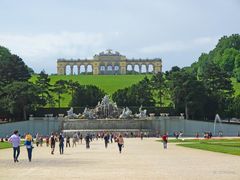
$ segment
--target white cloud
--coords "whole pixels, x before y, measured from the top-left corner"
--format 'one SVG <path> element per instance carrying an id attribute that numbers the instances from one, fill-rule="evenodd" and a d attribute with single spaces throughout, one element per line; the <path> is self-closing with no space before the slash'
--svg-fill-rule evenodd
<path id="1" fill-rule="evenodd" d="M 77 33 L 73 33 L 63 32 L 65 33 L 53 34 L 44 34 L 30 35 L 8 34 L 0 34 L 0 44 L 5 46 L 11 50 L 15 53 L 24 56 L 22 57 L 33 58 L 38 57 L 42 57 L 42 58 L 51 56 L 57 54 L 65 56 L 72 56 L 76 55 L 80 51 L 90 46 L 95 47 L 101 46 L 104 40 L 104 35 L 101 33 L 82 33 L 84 32 Z"/>
<path id="2" fill-rule="evenodd" d="M 102 48 L 107 46 L 108 42 L 114 40 L 119 37 L 120 33 L 118 32 L 102 33 L 98 32 L 94 33 L 76 32 L 61 32 L 63 33 L 50 34 L 52 33 L 44 34 L 20 34 L 0 33 L 0 45 L 8 48 L 12 53 L 20 56 L 25 62 L 28 65 L 38 72 L 43 69 L 50 72 L 54 72 L 56 69 L 56 60 L 59 58 L 92 58 L 96 50 L 103 50 Z M 91 57 L 88 56 L 92 55 Z"/>
<path id="3" fill-rule="evenodd" d="M 201 37 L 199 38 L 198 38 L 186 41 L 177 41 L 163 42 L 163 43 L 151 46 L 144 47 L 139 50 L 142 53 L 146 54 L 161 53 L 182 52 L 183 52 L 196 49 L 203 47 L 206 47 L 208 50 L 210 46 L 211 47 L 212 47 L 217 43 L 217 39 L 219 38 L 205 37 Z"/>

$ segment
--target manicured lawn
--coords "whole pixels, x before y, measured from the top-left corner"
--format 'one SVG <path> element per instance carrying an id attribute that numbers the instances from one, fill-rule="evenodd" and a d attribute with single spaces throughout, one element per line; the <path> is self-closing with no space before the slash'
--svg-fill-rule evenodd
<path id="1" fill-rule="evenodd" d="M 7 142 L 0 142 L 0 149 L 2 149 L 11 148 L 12 147 L 11 143 Z"/>
<path id="2" fill-rule="evenodd" d="M 122 89 L 130 86 L 137 83 L 143 79 L 146 75 L 66 75 L 50 75 L 50 80 L 51 78 L 50 84 L 52 84 L 53 85 L 56 81 L 61 80 L 70 80 L 79 82 L 82 85 L 95 85 L 101 89 L 105 91 L 105 93 L 111 95 L 116 91 L 119 89 Z M 61 105 L 63 107 L 69 107 L 69 104 L 71 99 L 71 95 L 67 93 L 63 95 L 63 97 Z M 30 81 L 35 82 L 37 77 L 36 75 L 33 75 Z M 149 77 L 151 77 L 151 75 L 147 75 Z"/>
<path id="3" fill-rule="evenodd" d="M 12 148 L 12 144 L 8 142 L 0 142 L 0 149 Z M 21 141 L 21 147 L 24 143 L 24 141 Z"/>
<path id="4" fill-rule="evenodd" d="M 83 85 L 95 85 L 105 91 L 106 94 L 111 95 L 116 91 L 119 89 L 122 89 L 130 86 L 137 83 L 143 79 L 146 75 L 142 75 L 138 74 L 140 75 L 51 75 L 49 76 L 51 80 L 49 83 L 53 85 L 56 81 L 61 80 L 69 80 L 76 81 Z M 67 94 L 63 94 L 63 98 L 61 103 L 61 107 L 69 107 L 69 104 L 71 100 L 71 95 L 66 93 Z M 231 78 L 233 86 L 235 90 L 235 95 L 240 95 L 240 83 L 237 82 L 235 78 Z M 165 105 L 168 106 L 171 102 L 170 97 L 165 97 L 163 100 Z M 37 78 L 37 75 L 33 75 L 31 79 L 30 80 L 31 82 L 35 82 Z M 148 77 L 150 78 L 152 75 L 149 74 Z M 156 100 L 157 98 L 155 93 L 155 95 L 154 94 Z M 56 95 L 54 95 L 56 100 L 57 99 Z"/>
<path id="5" fill-rule="evenodd" d="M 229 154 L 236 155 L 240 156 L 240 138 L 235 138 L 237 139 L 184 139 L 184 141 L 180 139 L 178 140 L 174 139 L 170 139 L 169 142 L 172 143 L 177 143 L 178 146 L 182 146 L 185 147 L 198 149 L 216 152 L 224 153 Z"/>

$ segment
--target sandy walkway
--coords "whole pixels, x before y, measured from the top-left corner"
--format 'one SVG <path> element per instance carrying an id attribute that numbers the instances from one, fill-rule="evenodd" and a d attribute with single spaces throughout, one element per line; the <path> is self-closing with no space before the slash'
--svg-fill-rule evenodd
<path id="1" fill-rule="evenodd" d="M 240 157 L 236 156 L 210 152 L 180 147 L 170 144 L 169 149 L 164 150 L 161 143 L 155 141 L 155 139 L 145 139 L 142 141 L 139 139 L 125 139 L 125 147 L 122 154 L 118 153 L 116 143 L 110 144 L 108 149 L 105 149 L 103 141 L 99 140 L 92 143 L 90 150 L 86 150 L 84 145 L 79 145 L 75 148 L 67 148 L 64 155 L 59 154 L 57 145 L 55 156 L 50 154 L 50 148 L 42 147 L 34 148 L 33 156 L 33 160 L 30 164 L 27 160 L 27 155 L 25 147 L 21 148 L 20 163 L 13 163 L 12 156 L 12 149 L 0 150 L 0 180 L 11 180 L 15 178 L 19 180 L 25 180 L 30 179 L 34 180 L 41 179 L 94 179 L 99 180 L 116 179 L 145 179 L 149 180 L 158 179 L 204 179 L 224 179 L 229 180 L 240 179 Z"/>

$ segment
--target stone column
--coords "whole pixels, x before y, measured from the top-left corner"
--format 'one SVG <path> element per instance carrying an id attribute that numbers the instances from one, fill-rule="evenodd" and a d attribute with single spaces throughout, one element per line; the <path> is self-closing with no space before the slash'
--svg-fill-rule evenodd
<path id="1" fill-rule="evenodd" d="M 132 72 L 134 72 L 134 65 L 132 65 Z"/>
<path id="2" fill-rule="evenodd" d="M 64 75 L 66 75 L 66 66 L 64 66 L 64 70 L 62 71 L 64 71 Z"/>
<path id="3" fill-rule="evenodd" d="M 71 69 L 71 73 L 69 74 L 73 75 L 73 65 L 71 65 L 70 68 Z"/>
<path id="4" fill-rule="evenodd" d="M 112 66 L 112 74 L 115 74 L 115 71 L 113 63 Z"/>
<path id="5" fill-rule="evenodd" d="M 138 65 L 139 67 L 139 73 L 142 73 L 142 65 Z"/>
<path id="6" fill-rule="evenodd" d="M 146 73 L 148 73 L 148 64 L 146 64 Z"/>
<path id="7" fill-rule="evenodd" d="M 85 72 L 86 75 L 87 73 L 87 65 L 84 66 Z"/>
<path id="8" fill-rule="evenodd" d="M 78 75 L 80 75 L 80 65 L 76 66 L 78 67 Z"/>
<path id="9" fill-rule="evenodd" d="M 61 62 L 60 64 L 58 61 L 57 66 L 57 74 L 60 75 L 66 75 L 66 64 Z"/>

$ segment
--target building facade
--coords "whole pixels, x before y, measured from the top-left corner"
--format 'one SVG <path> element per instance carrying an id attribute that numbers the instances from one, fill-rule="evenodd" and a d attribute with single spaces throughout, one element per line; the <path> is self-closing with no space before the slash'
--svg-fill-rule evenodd
<path id="1" fill-rule="evenodd" d="M 87 73 L 91 73 L 95 75 L 99 75 L 122 74 L 128 74 L 137 72 L 140 73 L 157 73 L 162 71 L 162 61 L 160 58 L 150 59 L 127 59 L 126 56 L 121 55 L 118 51 L 113 52 L 113 51 L 109 49 L 94 56 L 93 59 L 76 59 L 78 60 L 70 59 L 71 60 L 63 59 L 58 59 L 57 62 L 57 74 L 60 75 L 64 75 L 71 74 L 69 75 L 78 74 L 76 75 Z M 67 68 L 69 69 L 69 73 L 67 73 Z"/>

